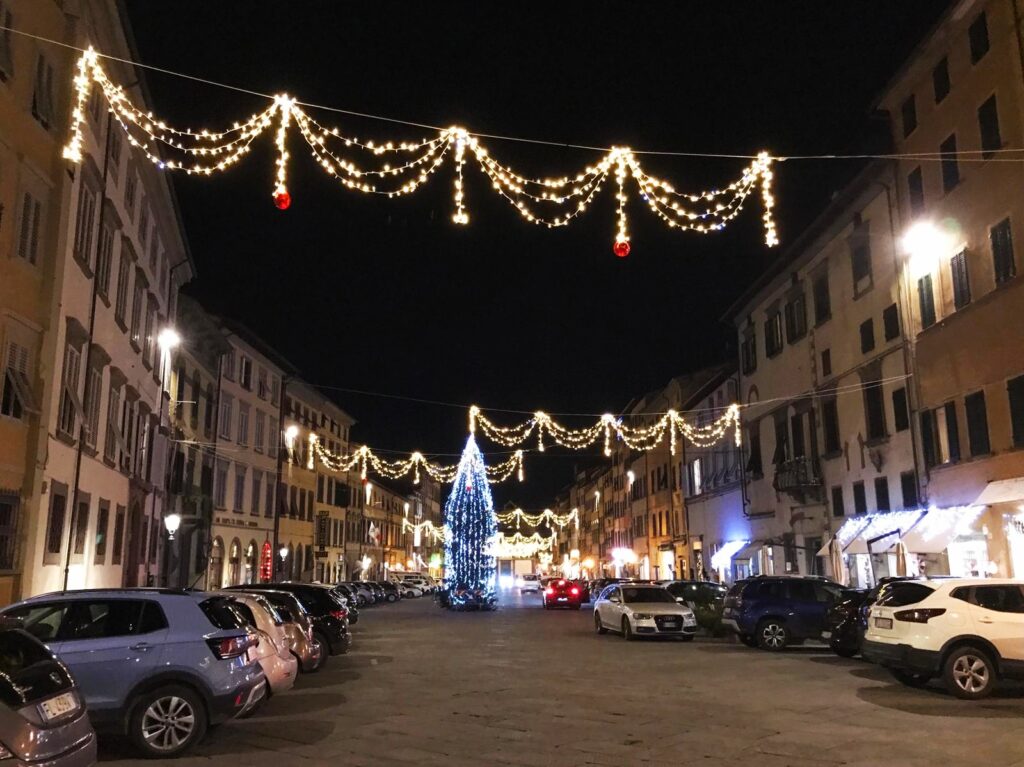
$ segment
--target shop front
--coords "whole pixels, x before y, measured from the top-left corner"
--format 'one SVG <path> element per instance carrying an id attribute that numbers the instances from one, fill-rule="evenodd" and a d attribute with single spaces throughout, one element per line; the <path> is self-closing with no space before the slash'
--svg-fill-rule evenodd
<path id="1" fill-rule="evenodd" d="M 975 501 L 975 505 L 987 507 L 986 524 L 994 539 L 991 553 L 995 572 L 1001 577 L 1024 578 L 1024 477 L 990 481 Z"/>

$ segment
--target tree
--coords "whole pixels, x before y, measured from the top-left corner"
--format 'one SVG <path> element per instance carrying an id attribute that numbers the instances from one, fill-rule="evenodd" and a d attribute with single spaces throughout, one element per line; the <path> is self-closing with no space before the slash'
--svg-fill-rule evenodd
<path id="1" fill-rule="evenodd" d="M 496 596 L 496 564 L 490 548 L 497 529 L 492 497 L 483 458 L 472 435 L 467 441 L 444 511 L 446 532 L 445 547 L 445 571 L 444 587 L 449 605 L 455 608 L 466 607 L 493 607 Z"/>

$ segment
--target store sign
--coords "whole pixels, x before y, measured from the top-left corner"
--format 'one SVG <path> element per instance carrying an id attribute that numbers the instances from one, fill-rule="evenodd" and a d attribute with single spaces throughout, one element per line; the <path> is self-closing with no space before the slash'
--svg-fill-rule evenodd
<path id="1" fill-rule="evenodd" d="M 265 582 L 270 582 L 273 578 L 273 561 L 272 546 L 270 541 L 265 541 L 262 547 L 261 555 L 260 574 L 260 579 Z"/>
<path id="2" fill-rule="evenodd" d="M 329 539 L 329 512 L 325 511 L 319 511 L 317 515 L 315 542 L 318 548 L 323 549 L 328 545 Z"/>

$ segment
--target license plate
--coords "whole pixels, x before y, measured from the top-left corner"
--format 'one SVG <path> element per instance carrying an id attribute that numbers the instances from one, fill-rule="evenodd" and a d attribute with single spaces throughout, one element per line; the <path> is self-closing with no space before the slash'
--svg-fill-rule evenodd
<path id="1" fill-rule="evenodd" d="M 74 711 L 77 707 L 77 702 L 75 696 L 71 691 L 42 702 L 39 705 L 39 709 L 44 719 L 48 721 L 58 718 L 70 712 Z"/>
<path id="2" fill-rule="evenodd" d="M 567 602 L 568 600 L 568 598 L 564 597 L 560 597 L 556 600 L 559 602 Z"/>
<path id="3" fill-rule="evenodd" d="M 679 628 L 679 621 L 664 621 L 663 625 L 667 628 Z"/>
<path id="4" fill-rule="evenodd" d="M 876 628 L 891 629 L 893 625 L 893 619 L 888 618 L 875 617 L 874 621 Z"/>
<path id="5" fill-rule="evenodd" d="M 822 639 L 827 640 L 831 639 L 832 635 L 832 632 L 828 631 L 823 631 L 821 635 Z"/>

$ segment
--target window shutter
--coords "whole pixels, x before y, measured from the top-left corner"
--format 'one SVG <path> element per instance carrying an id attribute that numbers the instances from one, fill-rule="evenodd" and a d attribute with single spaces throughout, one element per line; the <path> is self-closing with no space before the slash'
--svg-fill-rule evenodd
<path id="1" fill-rule="evenodd" d="M 1013 446 L 1024 447 L 1024 376 L 1020 376 L 1009 381 L 1007 386 L 1011 417 Z"/>
<path id="2" fill-rule="evenodd" d="M 7 80 L 12 78 L 14 73 L 13 62 L 13 58 L 11 52 L 11 33 L 7 30 L 0 30 L 0 80 Z M 4 4 L 0 3 L 0 24 L 11 29 L 14 26 L 12 13 L 6 8 Z"/>
<path id="3" fill-rule="evenodd" d="M 955 404 L 951 402 L 945 405 L 946 422 L 949 447 L 949 455 L 950 463 L 957 463 L 960 459 L 960 448 L 958 427 Z"/>
<path id="4" fill-rule="evenodd" d="M 971 299 L 967 262 L 966 259 L 966 251 L 961 251 L 953 256 L 950 263 L 953 286 L 954 298 L 954 305 L 958 310 L 970 303 Z"/>
<path id="5" fill-rule="evenodd" d="M 920 419 L 922 446 L 926 466 L 931 467 L 935 466 L 936 462 L 936 456 L 934 426 L 935 424 L 933 411 L 925 411 L 920 414 Z"/>

